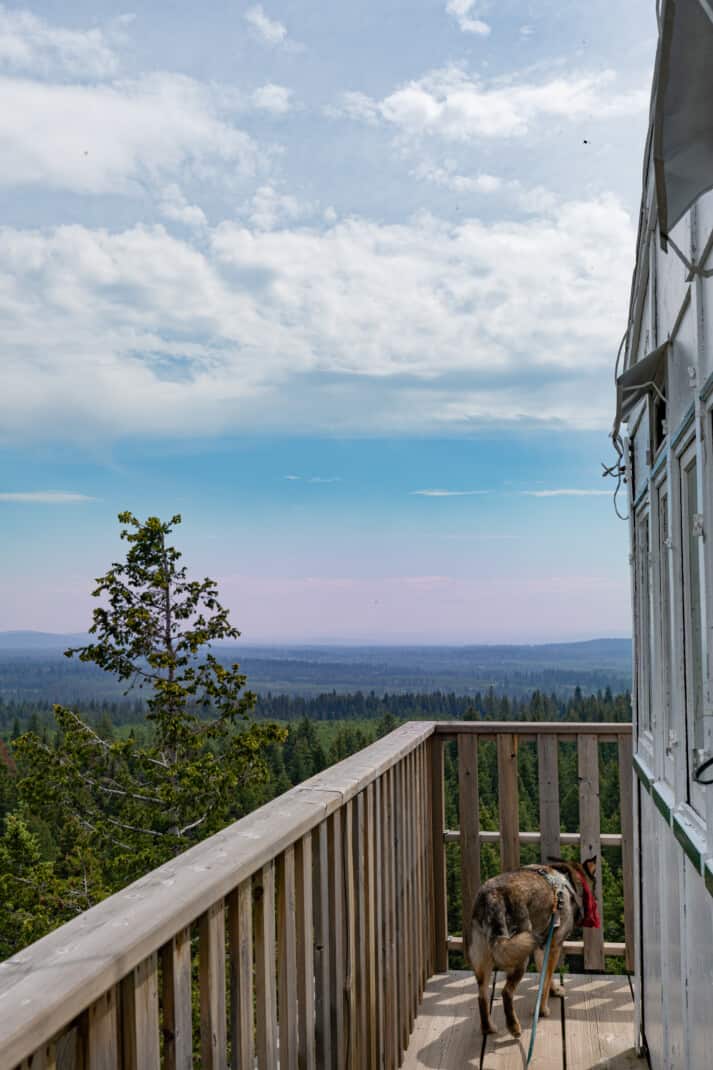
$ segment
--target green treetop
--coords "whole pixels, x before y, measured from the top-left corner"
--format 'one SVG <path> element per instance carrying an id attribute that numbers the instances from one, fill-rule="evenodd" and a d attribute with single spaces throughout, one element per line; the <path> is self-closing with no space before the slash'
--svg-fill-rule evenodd
<path id="1" fill-rule="evenodd" d="M 213 642 L 240 637 L 219 600 L 214 580 L 189 580 L 180 552 L 170 543 L 170 534 L 182 518 L 175 516 L 167 524 L 152 516 L 143 522 L 128 512 L 120 514 L 121 538 L 129 544 L 125 560 L 111 565 L 92 593 L 101 603 L 94 609 L 90 643 L 66 652 L 116 675 L 128 687 L 148 690 L 149 739 L 118 738 L 99 732 L 69 708 L 54 706 L 59 735 L 53 747 L 29 732 L 15 743 L 24 773 L 20 789 L 32 811 L 61 813 L 66 821 L 89 834 L 92 848 L 102 860 L 106 883 L 111 891 L 190 846 L 241 814 L 240 796 L 250 783 L 266 778 L 265 747 L 285 737 L 281 728 L 248 720 L 256 700 L 237 664 L 222 665 L 210 648 Z"/>

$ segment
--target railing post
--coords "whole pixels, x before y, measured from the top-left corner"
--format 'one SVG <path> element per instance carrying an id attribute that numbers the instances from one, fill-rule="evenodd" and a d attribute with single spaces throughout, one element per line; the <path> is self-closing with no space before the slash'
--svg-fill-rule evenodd
<path id="1" fill-rule="evenodd" d="M 458 739 L 458 767 L 462 900 L 463 946 L 465 955 L 468 949 L 470 924 L 476 895 L 481 883 L 480 864 L 480 829 L 478 775 L 478 740 L 476 735 L 461 735 Z"/>
<path id="2" fill-rule="evenodd" d="M 624 905 L 625 951 L 626 970 L 634 972 L 634 916 L 634 875 L 633 787 L 632 737 L 630 733 L 626 735 L 620 735 L 618 741 L 618 751 L 621 827 L 622 839 L 622 868 Z"/>
<path id="3" fill-rule="evenodd" d="M 539 806 L 541 840 L 540 845 L 540 859 L 545 864 L 552 858 L 559 858 L 561 853 L 560 835 L 559 771 L 558 766 L 559 744 L 557 735 L 539 734 L 537 738 L 538 754 Z"/>
<path id="4" fill-rule="evenodd" d="M 518 780 L 518 736 L 509 732 L 498 733 L 497 743 L 498 785 L 501 865 L 504 871 L 516 869 L 520 863 Z"/>
<path id="5" fill-rule="evenodd" d="M 430 742 L 431 764 L 431 786 L 432 806 L 431 837 L 433 884 L 433 917 L 431 934 L 432 944 L 432 960 L 435 973 L 446 972 L 448 968 L 446 873 L 444 835 L 445 821 L 444 767 L 443 740 L 437 735 L 432 735 Z"/>
<path id="6" fill-rule="evenodd" d="M 582 860 L 595 855 L 601 871 L 600 815 L 599 753 L 598 739 L 595 734 L 583 733 L 578 736 L 578 760 L 580 827 L 580 850 Z M 604 971 L 605 965 L 603 933 L 604 915 L 603 910 L 602 879 L 596 884 L 596 896 L 602 921 L 602 929 L 584 928 L 584 969 Z"/>

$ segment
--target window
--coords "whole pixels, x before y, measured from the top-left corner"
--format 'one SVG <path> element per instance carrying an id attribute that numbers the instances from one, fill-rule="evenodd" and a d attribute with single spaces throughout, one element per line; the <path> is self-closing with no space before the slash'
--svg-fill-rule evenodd
<path id="1" fill-rule="evenodd" d="M 699 550 L 701 528 L 698 510 L 697 471 L 697 460 L 694 442 L 687 449 L 681 459 L 682 546 L 686 699 L 686 710 L 689 759 L 693 750 L 703 747 L 703 649 L 701 576 Z"/>
<path id="2" fill-rule="evenodd" d="M 669 498 L 667 485 L 665 481 L 657 487 L 658 553 L 659 566 L 658 570 L 659 626 L 659 662 L 661 697 L 662 728 L 665 751 L 667 755 L 671 754 L 675 738 L 673 734 L 671 691 L 671 614 L 670 565 Z"/>
<path id="3" fill-rule="evenodd" d="M 649 514 L 647 509 L 638 514 L 635 531 L 635 559 L 636 563 L 635 580 L 635 592 L 637 616 L 636 640 L 637 646 L 636 666 L 637 722 L 639 735 L 651 732 L 651 595 L 649 539 Z"/>

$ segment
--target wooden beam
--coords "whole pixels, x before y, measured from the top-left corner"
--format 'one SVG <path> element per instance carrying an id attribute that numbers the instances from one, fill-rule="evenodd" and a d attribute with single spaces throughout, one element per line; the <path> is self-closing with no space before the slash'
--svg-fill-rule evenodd
<path id="1" fill-rule="evenodd" d="M 626 969 L 632 973 L 634 969 L 634 939 L 635 925 L 634 902 L 634 856 L 633 787 L 632 736 L 628 734 L 620 737 L 618 745 L 621 826 L 622 832 L 622 867 L 624 902 L 624 918 L 626 953 Z"/>
<path id="2" fill-rule="evenodd" d="M 431 804 L 432 808 L 431 841 L 433 885 L 432 952 L 432 961 L 435 972 L 445 972 L 448 968 L 446 878 L 445 851 L 443 840 L 443 834 L 445 826 L 445 808 L 443 754 L 443 743 L 438 737 L 433 737 L 430 744 L 431 760 Z"/>
<path id="3" fill-rule="evenodd" d="M 538 737 L 538 779 L 539 791 L 540 853 L 541 861 L 546 864 L 550 858 L 557 858 L 561 857 L 560 829 L 559 771 L 558 766 L 559 746 L 557 737 L 552 735 L 543 735 Z"/>
<path id="4" fill-rule="evenodd" d="M 276 956 L 275 927 L 275 866 L 271 861 L 262 870 L 255 887 L 255 976 L 256 998 L 256 1047 L 259 1067 L 274 1067 L 277 1061 L 277 1019 L 275 962 Z"/>
<path id="5" fill-rule="evenodd" d="M 298 1070 L 298 1009 L 297 986 L 297 924 L 294 847 L 288 847 L 278 859 L 277 870 L 277 912 L 278 934 L 277 940 L 278 962 L 278 1011 L 280 1066 L 281 1070 Z"/>
<path id="6" fill-rule="evenodd" d="M 596 882 L 596 895 L 603 926 L 599 929 L 584 928 L 584 967 L 589 970 L 604 970 L 603 930 L 604 920 L 601 869 L 600 814 L 599 759 L 599 740 L 597 736 L 588 732 L 579 734 L 578 743 L 578 767 L 579 787 L 580 833 L 582 838 L 580 846 L 581 861 L 596 855 L 599 868 L 599 876 Z"/>
<path id="7" fill-rule="evenodd" d="M 165 1070 L 193 1070 L 192 1016 L 191 939 L 190 927 L 178 932 L 169 943 L 161 949 L 163 1005 L 164 1065 Z"/>
<path id="8" fill-rule="evenodd" d="M 458 737 L 458 774 L 461 863 L 462 909 L 464 943 L 467 947 L 475 898 L 481 882 L 480 863 L 480 826 L 478 776 L 478 736 L 469 735 Z"/>
<path id="9" fill-rule="evenodd" d="M 241 1070 L 245 1067 L 253 1067 L 255 1059 L 254 1027 L 253 942 L 253 895 L 252 880 L 243 882 L 229 897 L 228 902 L 231 992 L 231 1070 Z"/>
<path id="10" fill-rule="evenodd" d="M 199 978 L 200 1002 L 201 1070 L 223 1070 L 227 1062 L 227 1031 L 226 1008 L 225 918 L 224 903 L 220 900 L 199 918 Z"/>
<path id="11" fill-rule="evenodd" d="M 518 769 L 518 737 L 511 732 L 499 734 L 497 741 L 498 791 L 501 866 L 503 871 L 516 869 L 520 863 L 519 838 Z"/>

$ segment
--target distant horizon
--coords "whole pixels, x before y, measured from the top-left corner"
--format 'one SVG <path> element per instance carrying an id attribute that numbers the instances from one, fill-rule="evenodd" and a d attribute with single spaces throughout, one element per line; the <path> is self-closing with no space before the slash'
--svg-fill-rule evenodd
<path id="1" fill-rule="evenodd" d="M 440 641 L 397 639 L 386 641 L 364 638 L 345 638 L 341 637 L 296 639 L 290 638 L 271 638 L 249 639 L 242 635 L 236 641 L 226 640 L 216 644 L 225 646 L 238 645 L 249 647 L 285 647 L 294 649 L 319 647 L 324 648 L 336 647 L 391 648 L 406 647 L 410 648 L 427 647 L 431 648 L 476 647 L 524 647 L 569 646 L 611 642 L 631 642 L 632 635 L 599 634 L 581 638 L 554 639 L 473 641 L 469 640 Z M 89 632 L 57 632 L 40 629 L 1 629 L 0 634 L 0 645 L 3 639 L 27 637 L 54 639 L 63 641 L 72 641 L 90 637 Z"/>

